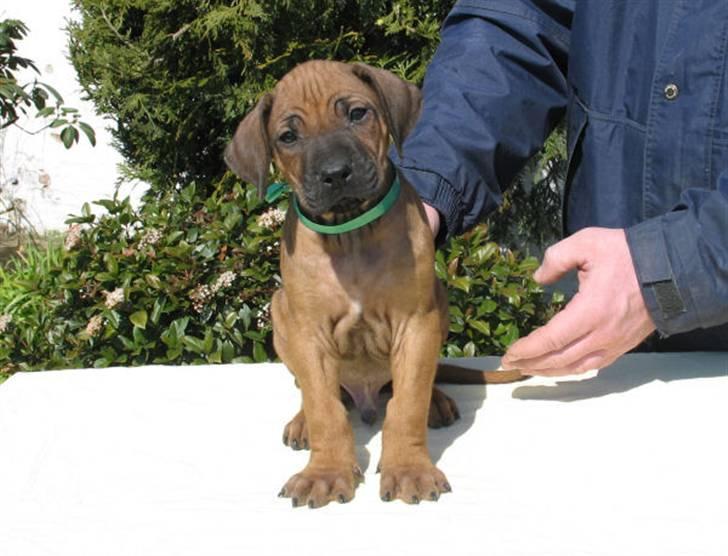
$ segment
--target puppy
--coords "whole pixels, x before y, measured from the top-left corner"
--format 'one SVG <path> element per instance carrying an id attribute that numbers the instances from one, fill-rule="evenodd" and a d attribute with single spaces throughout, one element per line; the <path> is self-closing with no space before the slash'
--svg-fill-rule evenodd
<path id="1" fill-rule="evenodd" d="M 459 418 L 454 402 L 434 387 L 440 350 L 448 330 L 447 295 L 435 276 L 433 238 L 421 202 L 412 187 L 396 171 L 387 155 L 391 139 L 398 149 L 416 122 L 422 105 L 419 89 L 386 71 L 361 64 L 350 65 L 327 61 L 309 61 L 290 71 L 241 122 L 225 154 L 228 165 L 241 178 L 257 185 L 263 196 L 272 160 L 294 191 L 284 225 L 281 255 L 282 288 L 275 293 L 271 305 L 275 350 L 296 379 L 302 395 L 302 409 L 284 429 L 284 442 L 295 448 L 310 447 L 310 459 L 306 467 L 287 481 L 279 495 L 291 498 L 294 506 L 321 507 L 331 501 L 348 502 L 362 478 L 355 456 L 353 435 L 341 391 L 353 400 L 365 422 L 375 422 L 378 391 L 391 382 L 392 392 L 383 425 L 380 490 L 382 500 L 400 499 L 410 504 L 435 499 L 451 489 L 445 475 L 431 461 L 427 446 L 427 425 L 444 426 Z M 451 379 L 483 382 L 482 375 L 447 370 Z M 504 379 L 521 378 L 511 373 Z"/>

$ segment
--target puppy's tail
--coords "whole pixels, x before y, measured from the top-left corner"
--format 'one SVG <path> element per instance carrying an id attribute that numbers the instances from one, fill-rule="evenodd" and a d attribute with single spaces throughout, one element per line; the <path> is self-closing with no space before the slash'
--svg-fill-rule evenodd
<path id="1" fill-rule="evenodd" d="M 515 382 L 527 379 L 529 377 L 521 374 L 519 370 L 486 370 L 482 371 L 450 364 L 448 363 L 439 363 L 435 381 L 436 383 L 457 384 L 499 384 Z"/>

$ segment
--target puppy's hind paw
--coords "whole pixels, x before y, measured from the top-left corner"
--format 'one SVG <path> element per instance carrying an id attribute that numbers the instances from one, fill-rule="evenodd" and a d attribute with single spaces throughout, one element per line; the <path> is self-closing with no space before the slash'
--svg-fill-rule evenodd
<path id="1" fill-rule="evenodd" d="M 436 387 L 433 387 L 428 419 L 428 427 L 435 429 L 450 426 L 460 418 L 460 413 L 454 400 Z"/>

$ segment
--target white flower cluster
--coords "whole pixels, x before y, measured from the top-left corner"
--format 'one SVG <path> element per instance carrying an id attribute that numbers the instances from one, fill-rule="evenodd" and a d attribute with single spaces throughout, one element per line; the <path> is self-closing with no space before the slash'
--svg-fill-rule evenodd
<path id="1" fill-rule="evenodd" d="M 194 310 L 200 314 L 209 300 L 221 290 L 230 287 L 237 276 L 235 272 L 231 271 L 226 271 L 218 277 L 216 281 L 211 286 L 205 285 L 201 285 L 195 288 L 189 293 L 189 297 L 192 301 Z"/>
<path id="2" fill-rule="evenodd" d="M 67 229 L 66 237 L 64 242 L 64 246 L 66 251 L 70 251 L 76 247 L 77 247 L 80 242 L 81 238 L 81 224 L 73 224 Z"/>
<path id="3" fill-rule="evenodd" d="M 85 330 L 86 334 L 90 337 L 94 337 L 98 335 L 101 331 L 104 323 L 102 315 L 94 315 L 88 322 Z"/>
<path id="4" fill-rule="evenodd" d="M 6 314 L 4 315 L 0 315 L 0 334 L 3 334 L 7 329 L 12 320 L 12 315 Z"/>
<path id="5" fill-rule="evenodd" d="M 227 271 L 220 275 L 212 287 L 213 294 L 217 293 L 219 290 L 224 289 L 228 287 L 232 284 L 236 277 L 236 273 L 232 271 Z"/>
<path id="6" fill-rule="evenodd" d="M 148 247 L 156 245 L 162 238 L 162 234 L 159 230 L 155 229 L 151 229 L 146 232 L 142 238 L 139 243 L 139 250 L 144 251 Z"/>
<path id="7" fill-rule="evenodd" d="M 204 307 L 207 303 L 212 297 L 212 293 L 210 287 L 206 285 L 200 285 L 192 290 L 189 294 L 189 297 L 192 301 L 194 310 L 199 313 L 203 312 Z"/>
<path id="8" fill-rule="evenodd" d="M 274 207 L 269 209 L 258 218 L 258 224 L 263 228 L 271 230 L 275 229 L 281 225 L 285 220 L 285 212 L 277 207 Z"/>
<path id="9" fill-rule="evenodd" d="M 259 330 L 263 330 L 269 325 L 270 321 L 270 303 L 266 303 L 257 313 L 256 316 L 257 318 L 256 323 Z"/>
<path id="10" fill-rule="evenodd" d="M 105 302 L 105 306 L 109 309 L 113 309 L 117 307 L 123 303 L 124 299 L 124 288 L 116 288 L 113 292 L 105 291 L 102 292 L 106 299 Z"/>

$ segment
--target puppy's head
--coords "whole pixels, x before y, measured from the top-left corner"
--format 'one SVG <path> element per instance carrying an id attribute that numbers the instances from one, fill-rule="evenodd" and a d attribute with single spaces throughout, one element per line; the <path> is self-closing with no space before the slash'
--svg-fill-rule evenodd
<path id="1" fill-rule="evenodd" d="M 311 61 L 296 67 L 279 82 L 272 93 L 266 94 L 240 124 L 225 154 L 226 163 L 241 178 L 257 185 L 261 196 L 265 194 L 270 163 L 272 159 L 296 193 L 301 206 L 312 216 L 327 219 L 334 215 L 350 212 L 374 202 L 386 191 L 392 178 L 392 168 L 387 156 L 390 135 L 398 148 L 417 120 L 421 107 L 421 95 L 417 88 L 386 71 L 361 64 L 349 65 L 337 62 Z"/>

